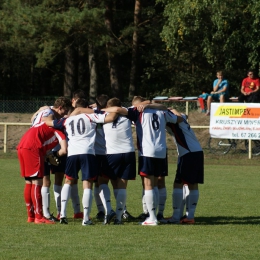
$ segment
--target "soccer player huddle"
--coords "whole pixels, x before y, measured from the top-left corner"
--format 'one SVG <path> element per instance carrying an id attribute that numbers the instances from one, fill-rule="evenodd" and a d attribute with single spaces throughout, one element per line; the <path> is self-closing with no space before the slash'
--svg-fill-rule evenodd
<path id="1" fill-rule="evenodd" d="M 17 147 L 21 175 L 25 180 L 24 197 L 28 216 L 27 221 L 37 224 L 54 224 L 58 221 L 62 224 L 68 224 L 67 211 L 68 202 L 71 197 L 74 213 L 74 218 L 81 218 L 83 226 L 93 225 L 94 221 L 90 217 L 93 195 L 98 209 L 97 218 L 107 224 L 121 225 L 126 221 L 140 220 L 139 224 L 146 226 L 155 226 L 159 224 L 195 224 L 194 216 L 199 197 L 198 184 L 202 184 L 204 179 L 204 158 L 202 149 L 193 131 L 187 121 L 186 115 L 157 103 L 152 103 L 140 96 L 135 96 L 132 101 L 132 107 L 126 108 L 121 106 L 121 101 L 117 98 L 110 98 L 106 95 L 100 95 L 96 97 L 96 103 L 90 106 L 85 98 L 84 92 L 80 90 L 74 92 L 72 100 L 60 96 L 51 107 L 46 106 L 39 109 L 32 117 L 32 126 L 21 139 Z M 172 203 L 173 213 L 170 218 L 164 218 L 163 214 L 167 195 L 165 184 L 165 178 L 168 174 L 166 131 L 172 136 L 177 148 L 178 158 L 176 176 L 173 184 Z M 143 213 L 135 219 L 126 209 L 127 196 L 127 186 L 128 180 L 135 180 L 137 171 L 141 178 L 143 187 L 143 195 L 142 199 Z M 50 213 L 50 172 L 55 176 L 53 188 L 57 212 L 56 216 Z M 78 181 L 80 170 L 83 185 L 82 212 L 80 208 L 80 201 L 78 193 Z M 138 154 L 138 167 L 136 167 L 136 156 L 131 127 L 135 127 L 136 131 Z M 111 194 L 108 184 L 110 180 L 116 202 L 115 210 L 113 210 L 110 198 Z"/>

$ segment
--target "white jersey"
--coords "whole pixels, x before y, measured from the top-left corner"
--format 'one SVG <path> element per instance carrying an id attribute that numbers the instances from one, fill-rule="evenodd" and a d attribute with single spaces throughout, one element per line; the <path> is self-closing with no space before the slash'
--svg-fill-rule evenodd
<path id="1" fill-rule="evenodd" d="M 197 139 L 195 134 L 188 123 L 185 118 L 185 116 L 183 116 L 184 120 L 183 122 L 177 124 L 167 123 L 166 128 L 167 132 L 172 136 L 175 143 L 177 147 L 177 150 L 179 157 L 191 152 L 195 152 L 202 151 L 201 145 Z"/>
<path id="2" fill-rule="evenodd" d="M 107 154 L 115 154 L 133 152 L 135 151 L 132 134 L 131 121 L 127 118 L 123 116 L 118 116 L 118 118 L 113 122 L 104 124 L 103 127 L 105 134 L 106 146 L 107 150 Z"/>
<path id="3" fill-rule="evenodd" d="M 128 118 L 135 123 L 138 142 L 137 145 L 141 156 L 151 157 L 156 158 L 166 158 L 166 133 L 165 128 L 167 122 L 176 123 L 177 121 L 177 116 L 172 113 L 168 111 L 164 111 L 152 109 L 146 109 L 142 112 L 138 112 L 137 108 L 128 108 Z"/>
<path id="4" fill-rule="evenodd" d="M 106 114 L 82 114 L 78 115 L 72 116 L 64 120 L 54 120 L 54 128 L 60 128 L 60 124 L 63 124 L 66 130 L 68 141 L 68 156 L 83 154 L 95 154 L 94 146 L 96 134 L 96 129 L 97 123 L 104 123 L 105 118 Z"/>
<path id="5" fill-rule="evenodd" d="M 50 115 L 54 115 L 54 113 L 52 109 L 50 108 L 46 108 L 48 109 L 45 109 L 36 114 L 34 118 L 33 117 L 32 126 L 33 126 L 40 123 L 43 117 L 48 117 Z"/>
<path id="6" fill-rule="evenodd" d="M 96 136 L 94 150 L 95 148 L 95 154 L 100 155 L 106 155 L 106 144 L 104 131 L 103 126 L 103 124 L 99 123 L 97 125 L 96 132 Z M 94 109 L 94 112 L 98 114 L 102 114 L 106 113 L 104 111 L 100 111 L 96 109 Z"/>
<path id="7" fill-rule="evenodd" d="M 54 117 L 54 113 L 52 109 L 50 109 L 54 106 L 50 107 L 41 111 L 35 115 L 34 119 L 33 117 L 32 126 L 33 126 L 37 124 L 41 123 L 42 118 L 44 117 L 48 117 L 49 115 L 53 115 Z M 57 144 L 52 150 L 52 151 L 56 151 L 60 150 L 60 144 Z"/>

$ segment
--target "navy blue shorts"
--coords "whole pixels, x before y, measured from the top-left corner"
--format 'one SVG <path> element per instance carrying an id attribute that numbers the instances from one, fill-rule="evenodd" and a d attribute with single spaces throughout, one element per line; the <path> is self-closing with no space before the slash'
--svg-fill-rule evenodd
<path id="1" fill-rule="evenodd" d="M 198 151 L 200 152 L 191 152 L 184 155 L 179 158 L 176 174 L 175 181 L 176 183 L 180 183 L 193 184 L 198 183 L 203 184 L 204 182 L 204 156 L 203 151 Z"/>
<path id="2" fill-rule="evenodd" d="M 66 177 L 74 179 L 79 179 L 78 174 L 78 173 L 81 169 L 82 175 L 82 181 L 85 180 L 95 180 L 97 177 L 97 168 L 96 159 L 95 155 L 89 154 L 81 154 L 79 155 L 74 155 L 67 157 L 65 173 Z"/>
<path id="3" fill-rule="evenodd" d="M 109 167 L 107 155 L 95 155 L 96 157 L 97 168 L 98 176 L 101 176 L 109 178 L 108 177 L 109 171 Z"/>
<path id="4" fill-rule="evenodd" d="M 142 176 L 153 176 L 157 177 L 162 176 L 167 176 L 166 173 L 168 174 L 168 166 L 166 158 L 155 158 L 151 157 L 139 156 L 139 174 Z M 167 169 L 166 167 L 167 164 Z"/>
<path id="5" fill-rule="evenodd" d="M 108 154 L 107 156 L 109 167 L 108 177 L 114 180 L 118 178 L 126 180 L 134 180 L 136 177 L 136 163 L 135 152 L 130 152 L 128 153 L 112 154 Z"/>

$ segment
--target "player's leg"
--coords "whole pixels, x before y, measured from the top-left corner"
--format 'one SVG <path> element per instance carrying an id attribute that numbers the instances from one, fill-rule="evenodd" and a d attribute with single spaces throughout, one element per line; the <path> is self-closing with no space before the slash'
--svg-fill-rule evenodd
<path id="1" fill-rule="evenodd" d="M 207 99 L 207 110 L 206 115 L 209 116 L 210 114 L 210 110 L 211 104 L 213 99 L 211 95 L 209 95 Z"/>
<path id="2" fill-rule="evenodd" d="M 90 219 L 90 215 L 92 204 L 92 192 L 93 180 L 83 180 L 83 195 L 82 202 L 84 211 L 83 214 L 84 214 L 83 217 L 82 225 L 85 226 L 89 225 L 93 225 L 92 221 Z"/>
<path id="3" fill-rule="evenodd" d="M 141 220 L 144 220 L 149 217 L 149 213 L 147 207 L 144 194 L 144 177 L 140 175 L 142 184 L 142 205 L 143 211 L 137 218 Z"/>
<path id="4" fill-rule="evenodd" d="M 96 159 L 94 155 L 92 154 L 83 154 L 79 156 L 81 168 L 83 185 L 83 196 L 82 200 L 83 208 L 84 212 L 82 224 L 84 226 L 93 225 L 93 223 L 90 219 L 90 215 L 92 204 L 92 197 L 93 199 L 92 193 L 93 181 L 98 178 L 97 177 L 97 168 Z"/>
<path id="5" fill-rule="evenodd" d="M 55 178 L 53 188 L 54 195 L 56 208 L 57 212 L 57 219 L 60 219 L 61 203 L 61 195 L 62 185 L 64 177 L 64 172 L 55 172 L 54 174 Z"/>
<path id="6" fill-rule="evenodd" d="M 96 216 L 96 219 L 101 220 L 103 220 L 105 215 L 105 210 L 101 199 L 99 195 L 99 185 L 98 180 L 99 176 L 104 176 L 106 172 L 107 168 L 107 156 L 102 154 L 96 154 L 96 158 L 98 175 L 97 179 L 94 182 L 94 196 L 97 209 L 98 212 Z"/>
<path id="7" fill-rule="evenodd" d="M 180 218 L 182 219 L 187 217 L 189 205 L 188 201 L 189 189 L 187 184 L 184 184 L 183 187 L 183 199 L 180 210 L 180 213 L 182 217 Z M 185 211 L 184 209 L 185 207 Z"/>
<path id="8" fill-rule="evenodd" d="M 25 179 L 24 194 L 24 198 L 26 206 L 27 213 L 28 219 L 27 217 L 27 222 L 34 222 L 35 218 L 34 208 L 33 203 L 31 196 L 32 182 L 33 181 L 29 179 Z"/>
<path id="9" fill-rule="evenodd" d="M 71 196 L 72 204 L 74 212 L 73 218 L 76 219 L 83 219 L 83 212 L 81 210 L 80 205 L 80 201 L 78 189 L 78 180 L 76 179 L 74 183 L 71 187 Z"/>
<path id="10" fill-rule="evenodd" d="M 99 195 L 99 188 L 98 179 L 94 184 L 94 197 L 98 213 L 97 212 L 96 218 L 99 220 L 103 220 L 105 213 L 104 214 L 105 210 L 103 204 Z"/>
<path id="11" fill-rule="evenodd" d="M 127 183 L 128 181 L 124 179 L 118 178 L 117 181 L 117 188 L 116 205 L 116 218 L 114 222 L 114 224 L 122 224 L 121 220 L 122 218 L 123 211 L 125 207 L 126 204 L 127 192 L 126 193 Z"/>
<path id="12" fill-rule="evenodd" d="M 127 153 L 123 153 L 122 156 L 123 160 L 120 159 L 120 156 L 118 162 L 118 167 L 116 173 L 117 177 L 118 175 L 117 182 L 117 187 L 118 191 L 117 198 L 117 203 L 121 198 L 122 202 L 125 199 L 124 206 L 121 213 L 122 213 L 121 218 L 119 218 L 120 221 L 117 223 L 121 223 L 121 219 L 125 221 L 130 221 L 135 219 L 127 210 L 126 206 L 126 202 L 127 190 L 126 192 L 127 185 L 127 181 L 130 180 L 135 180 L 136 178 L 136 161 L 135 152 L 131 152 Z M 119 211 L 118 210 L 117 213 L 117 217 L 119 213 Z M 116 225 L 116 220 L 115 223 Z"/>
<path id="13" fill-rule="evenodd" d="M 186 161 L 183 171 L 182 177 L 183 181 L 184 182 L 188 184 L 189 190 L 189 195 L 187 196 L 188 206 L 188 214 L 187 218 L 181 220 L 181 223 L 186 224 L 191 224 L 195 223 L 194 218 L 194 216 L 199 198 L 198 182 L 199 183 L 203 184 L 204 180 L 204 156 L 202 151 L 198 152 L 195 152 L 189 153 L 185 155 L 184 162 Z"/>
<path id="14" fill-rule="evenodd" d="M 63 224 L 68 224 L 67 215 L 67 206 L 69 199 L 71 195 L 71 186 L 75 183 L 78 178 L 78 173 L 80 169 L 79 159 L 79 155 L 73 155 L 67 157 L 65 173 L 66 173 L 65 178 L 65 182 L 62 188 L 61 193 L 61 204 L 60 219 L 60 223 Z"/>
<path id="15" fill-rule="evenodd" d="M 171 224 L 179 224 L 182 212 L 181 214 L 181 207 L 183 199 L 183 185 L 182 181 L 177 178 L 176 177 L 173 185 L 172 202 L 173 213 L 172 216 L 169 220 L 168 222 Z"/>
<path id="16" fill-rule="evenodd" d="M 111 195 L 110 190 L 108 186 L 109 179 L 107 177 L 99 176 L 98 180 L 99 190 L 99 195 L 103 205 L 104 209 L 104 211 L 105 215 L 109 215 L 112 210 L 111 201 Z"/>
<path id="17" fill-rule="evenodd" d="M 63 224 L 68 224 L 67 217 L 67 206 L 71 193 L 71 187 L 74 183 L 75 179 L 70 177 L 66 176 L 64 185 L 63 186 L 61 192 L 61 202 L 60 219 L 60 223 Z"/>
<path id="18" fill-rule="evenodd" d="M 189 195 L 187 196 L 188 202 L 188 207 L 189 209 L 187 213 L 186 212 L 187 217 L 181 220 L 181 223 L 184 224 L 191 224 L 195 223 L 194 218 L 195 213 L 197 205 L 199 199 L 199 195 L 198 184 L 196 183 L 194 184 L 188 184 L 189 190 Z"/>
<path id="19" fill-rule="evenodd" d="M 154 187 L 154 181 L 155 177 L 152 175 L 146 175 L 148 176 L 144 176 L 144 195 L 147 207 L 149 214 L 149 218 L 142 223 L 142 225 L 149 225 L 150 222 L 151 224 L 152 225 L 157 225 L 157 221 L 155 211 L 155 198 L 153 189 Z"/>
<path id="20" fill-rule="evenodd" d="M 66 162 L 67 156 L 63 156 L 59 158 L 59 162 L 60 161 L 58 166 L 51 165 L 51 173 L 54 174 L 54 182 L 53 189 L 55 202 L 57 214 L 56 217 L 58 221 L 60 219 L 61 201 L 61 194 L 62 186 L 65 174 Z"/>
<path id="21" fill-rule="evenodd" d="M 167 197 L 167 192 L 165 184 L 165 178 L 164 176 L 160 176 L 159 178 L 158 176 L 158 184 L 159 198 L 158 209 L 157 218 L 159 221 L 165 217 L 163 217 L 164 213 L 165 205 Z"/>
<path id="22" fill-rule="evenodd" d="M 43 184 L 41 190 L 42 202 L 43 212 L 44 218 L 45 216 L 48 220 L 49 219 L 51 218 L 50 209 L 50 187 L 51 183 L 50 176 L 50 171 L 51 167 L 46 161 L 44 164 L 44 171 Z"/>
<path id="23" fill-rule="evenodd" d="M 54 222 L 47 219 L 43 217 L 42 206 L 42 202 L 41 189 L 43 181 L 42 180 L 44 173 L 44 156 L 41 152 L 39 153 L 32 150 L 19 148 L 18 152 L 18 156 L 20 164 L 21 176 L 25 178 L 25 184 L 24 197 L 26 204 L 28 216 L 27 222 L 33 222 L 33 216 L 34 218 L 34 223 L 39 224 L 54 224 Z M 33 206 L 34 214 L 32 211 L 32 204 Z M 35 177 L 35 172 L 37 174 Z"/>

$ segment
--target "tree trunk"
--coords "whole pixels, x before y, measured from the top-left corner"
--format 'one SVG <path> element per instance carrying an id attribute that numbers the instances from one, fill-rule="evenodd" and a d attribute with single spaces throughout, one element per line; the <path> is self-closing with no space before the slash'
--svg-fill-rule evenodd
<path id="1" fill-rule="evenodd" d="M 77 83 L 78 81 L 78 87 L 83 90 L 87 93 L 88 87 L 88 74 L 89 76 L 88 69 L 88 62 L 87 53 L 84 47 L 79 47 L 78 52 L 78 78 Z"/>
<path id="2" fill-rule="evenodd" d="M 77 89 L 77 53 L 74 47 L 70 45 L 70 46 L 67 47 L 65 51 L 65 63 L 64 82 L 64 88 L 63 95 L 67 97 L 71 97 L 72 93 Z"/>
<path id="3" fill-rule="evenodd" d="M 115 97 L 122 98 L 122 96 L 121 91 L 118 74 L 119 76 L 118 69 L 118 62 L 117 55 L 111 50 L 116 47 L 116 44 L 115 39 L 113 33 L 113 0 L 109 0 L 107 1 L 106 1 L 105 22 L 106 27 L 110 38 L 109 42 L 107 42 L 106 47 L 107 50 L 108 64 L 110 75 L 110 82 L 111 86 L 112 94 Z"/>
<path id="4" fill-rule="evenodd" d="M 91 42 L 89 42 L 88 47 L 88 60 L 89 66 L 90 82 L 89 95 L 89 99 L 90 103 L 95 103 L 95 98 L 97 95 L 98 86 L 97 77 L 97 70 L 95 54 L 95 48 Z"/>
<path id="5" fill-rule="evenodd" d="M 138 26 L 140 22 L 141 10 L 141 0 L 136 0 L 135 3 L 134 17 L 134 21 L 135 29 L 133 33 L 132 53 L 131 67 L 130 74 L 130 78 L 129 95 L 128 93 L 129 100 L 131 100 L 135 94 L 136 86 L 137 73 L 138 61 L 138 49 L 139 51 L 138 44 Z"/>

